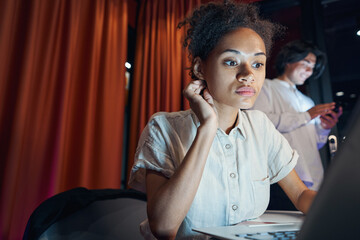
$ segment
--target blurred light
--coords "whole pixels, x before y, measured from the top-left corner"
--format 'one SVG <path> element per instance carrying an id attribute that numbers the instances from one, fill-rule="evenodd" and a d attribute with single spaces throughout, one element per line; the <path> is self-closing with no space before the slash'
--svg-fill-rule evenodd
<path id="1" fill-rule="evenodd" d="M 336 93 L 336 97 L 337 95 L 339 97 L 344 95 L 344 92 L 340 91 Z"/>
<path id="2" fill-rule="evenodd" d="M 358 36 L 360 36 L 360 30 L 358 30 L 357 33 Z"/>
<path id="3" fill-rule="evenodd" d="M 129 69 L 131 68 L 131 64 L 127 62 L 126 61 L 125 66 L 128 70 Z"/>
<path id="4" fill-rule="evenodd" d="M 356 94 L 352 93 L 354 94 L 350 94 L 349 97 L 352 98 L 356 98 Z"/>

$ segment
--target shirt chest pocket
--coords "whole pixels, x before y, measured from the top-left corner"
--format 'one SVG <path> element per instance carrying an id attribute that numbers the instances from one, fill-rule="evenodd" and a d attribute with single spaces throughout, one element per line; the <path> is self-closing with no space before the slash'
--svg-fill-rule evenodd
<path id="1" fill-rule="evenodd" d="M 254 218 L 258 217 L 263 214 L 267 207 L 269 202 L 270 188 L 270 180 L 269 175 L 265 177 L 258 180 L 253 180 L 252 183 L 253 192 L 254 200 L 254 212 L 252 217 Z"/>

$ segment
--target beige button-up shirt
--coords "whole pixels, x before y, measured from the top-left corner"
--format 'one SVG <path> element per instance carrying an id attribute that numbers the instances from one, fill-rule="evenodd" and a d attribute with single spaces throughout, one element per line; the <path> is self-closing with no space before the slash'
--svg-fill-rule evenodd
<path id="1" fill-rule="evenodd" d="M 229 225 L 260 216 L 266 210 L 269 199 L 269 185 L 282 179 L 293 169 L 296 164 L 298 156 L 285 139 L 261 111 L 239 111 L 238 124 L 228 135 L 219 128 L 211 148 L 197 193 L 189 210 L 178 232 L 177 239 L 196 238 L 196 233 L 190 230 L 194 227 L 204 227 Z M 134 188 L 145 192 L 145 173 L 147 168 L 160 172 L 166 177 L 171 178 L 183 159 L 194 140 L 199 122 L 192 110 L 179 112 L 169 113 L 158 113 L 153 116 L 143 131 L 136 151 L 135 160 L 130 177 L 129 184 Z"/>

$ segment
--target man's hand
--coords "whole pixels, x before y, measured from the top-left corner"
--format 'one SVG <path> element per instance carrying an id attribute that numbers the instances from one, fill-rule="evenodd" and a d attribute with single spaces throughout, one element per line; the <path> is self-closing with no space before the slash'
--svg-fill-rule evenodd
<path id="1" fill-rule="evenodd" d="M 323 115 L 320 116 L 321 124 L 321 126 L 325 129 L 330 129 L 334 127 L 338 121 L 338 119 L 342 114 L 343 112 L 342 107 L 339 107 L 339 111 L 337 113 L 333 111 L 328 112 L 327 114 Z"/>
<path id="2" fill-rule="evenodd" d="M 310 115 L 311 119 L 313 119 L 321 115 L 329 114 L 335 107 L 335 102 L 330 103 L 320 104 L 313 107 L 307 111 Z"/>

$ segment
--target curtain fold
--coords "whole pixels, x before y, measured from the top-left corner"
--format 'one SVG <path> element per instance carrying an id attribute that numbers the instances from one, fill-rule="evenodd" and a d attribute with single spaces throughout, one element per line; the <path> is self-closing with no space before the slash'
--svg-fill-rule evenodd
<path id="1" fill-rule="evenodd" d="M 191 79 L 187 70 L 190 66 L 188 59 L 188 54 L 182 46 L 182 41 L 185 35 L 185 29 L 177 29 L 178 23 L 190 12 L 202 2 L 198 0 L 170 1 L 167 0 L 155 0 L 151 1 L 141 1 L 140 9 L 138 18 L 135 61 L 134 76 L 131 91 L 131 105 L 129 145 L 128 164 L 128 177 L 134 160 L 134 156 L 140 134 L 145 126 L 151 115 L 159 111 L 177 111 L 190 108 L 188 103 L 182 95 L 182 91 Z"/>
<path id="2" fill-rule="evenodd" d="M 125 108 L 125 64 L 127 52 L 127 0 L 72 1 L 68 0 L 36 0 L 30 1 L 18 0 L 0 2 L 0 172 L 1 200 L 0 221 L 0 239 L 21 239 L 28 219 L 33 210 L 43 201 L 54 194 L 79 186 L 90 188 L 121 188 L 121 168 L 124 112 Z"/>

